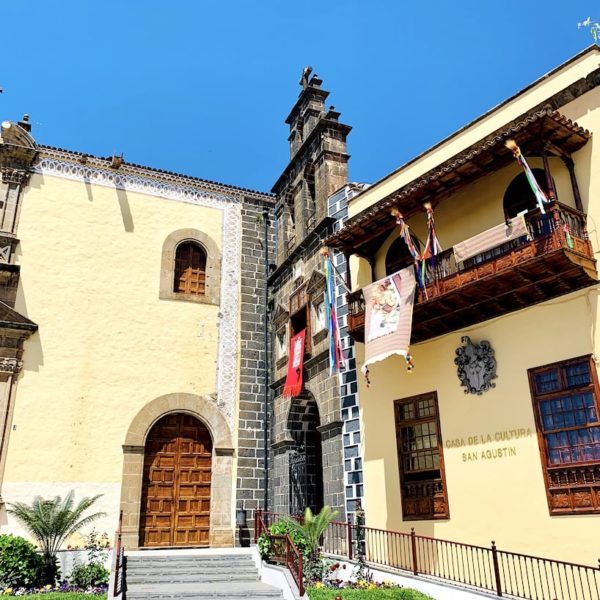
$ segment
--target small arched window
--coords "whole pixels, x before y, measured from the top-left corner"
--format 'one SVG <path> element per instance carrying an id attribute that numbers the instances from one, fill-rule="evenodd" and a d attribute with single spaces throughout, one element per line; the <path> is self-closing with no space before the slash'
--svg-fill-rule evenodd
<path id="1" fill-rule="evenodd" d="M 190 241 L 185 241 L 177 246 L 175 260 L 174 285 L 173 292 L 200 296 L 204 296 L 206 292 L 206 262 L 207 258 L 206 253 L 202 247 L 197 243 Z"/>
<path id="2" fill-rule="evenodd" d="M 386 277 L 404 268 L 414 264 L 414 260 L 403 238 L 399 237 L 390 245 L 386 255 L 385 261 Z M 413 236 L 413 241 L 416 247 L 420 248 L 419 242 Z"/>
<path id="3" fill-rule="evenodd" d="M 536 209 L 537 203 L 536 198 L 530 186 L 525 173 L 521 173 L 513 179 L 505 191 L 503 202 L 504 212 L 506 218 L 513 218 L 519 213 L 528 210 Z M 538 183 L 544 192 L 548 195 L 548 188 L 546 174 L 543 169 L 535 168 L 532 171 Z"/>

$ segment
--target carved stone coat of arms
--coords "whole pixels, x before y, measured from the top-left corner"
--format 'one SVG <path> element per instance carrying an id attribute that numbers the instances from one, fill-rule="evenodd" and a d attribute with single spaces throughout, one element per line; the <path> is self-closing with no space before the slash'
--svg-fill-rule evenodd
<path id="1" fill-rule="evenodd" d="M 457 366 L 457 373 L 461 382 L 461 386 L 465 387 L 464 393 L 480 395 L 491 388 L 495 387 L 495 383 L 491 380 L 497 378 L 496 371 L 496 360 L 494 356 L 494 351 L 488 341 L 483 341 L 474 345 L 468 336 L 463 336 L 461 339 L 462 346 L 456 349 L 456 357 L 454 361 Z"/>

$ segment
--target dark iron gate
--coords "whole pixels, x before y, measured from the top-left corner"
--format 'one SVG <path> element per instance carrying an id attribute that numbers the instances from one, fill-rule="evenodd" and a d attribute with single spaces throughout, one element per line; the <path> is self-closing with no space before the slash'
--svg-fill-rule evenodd
<path id="1" fill-rule="evenodd" d="M 289 476 L 290 486 L 289 511 L 291 515 L 299 515 L 303 514 L 306 507 L 309 506 L 308 489 L 307 460 L 306 451 L 304 446 L 291 451 L 289 455 Z"/>

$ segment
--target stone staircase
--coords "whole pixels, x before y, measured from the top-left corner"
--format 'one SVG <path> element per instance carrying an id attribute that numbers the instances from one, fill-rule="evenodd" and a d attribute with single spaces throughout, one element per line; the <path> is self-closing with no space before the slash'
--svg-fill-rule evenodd
<path id="1" fill-rule="evenodd" d="M 172 551 L 149 551 L 131 552 L 126 554 L 126 600 L 157 600 L 161 599 L 212 600 L 238 599 L 251 600 L 282 600 L 282 590 L 261 582 L 258 570 L 251 553 L 238 550 L 231 552 L 222 552 L 195 550 L 174 550 Z"/>

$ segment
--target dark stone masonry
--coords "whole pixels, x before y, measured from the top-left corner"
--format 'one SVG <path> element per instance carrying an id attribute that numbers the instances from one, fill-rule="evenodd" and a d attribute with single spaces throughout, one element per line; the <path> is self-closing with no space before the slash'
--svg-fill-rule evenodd
<path id="1" fill-rule="evenodd" d="M 325 263 L 321 251 L 323 241 L 333 230 L 335 220 L 329 216 L 328 197 L 348 184 L 346 138 L 351 128 L 339 121 L 340 113 L 324 105 L 329 93 L 321 89 L 322 81 L 307 68 L 301 80 L 302 90 L 286 121 L 290 128 L 290 161 L 272 190 L 278 196 L 275 209 L 276 245 L 276 269 L 270 278 L 272 336 L 271 353 L 273 404 L 270 428 L 270 465 L 271 481 L 270 508 L 276 512 L 298 513 L 308 506 L 317 511 L 326 504 L 339 512 L 339 518 L 345 518 L 343 434 L 338 374 L 330 374 L 325 306 Z M 282 394 L 288 367 L 290 339 L 302 330 L 306 330 L 303 391 L 299 397 L 285 398 Z"/>
<path id="2" fill-rule="evenodd" d="M 265 472 L 264 449 L 264 422 L 266 355 L 267 350 L 264 328 L 265 294 L 265 215 L 267 219 L 267 238 L 269 262 L 273 260 L 275 238 L 272 223 L 273 204 L 245 198 L 242 208 L 241 300 L 240 353 L 240 383 L 238 425 L 238 466 L 236 482 L 236 507 L 247 510 L 247 523 L 251 530 L 254 510 L 264 504 L 264 476 Z"/>

